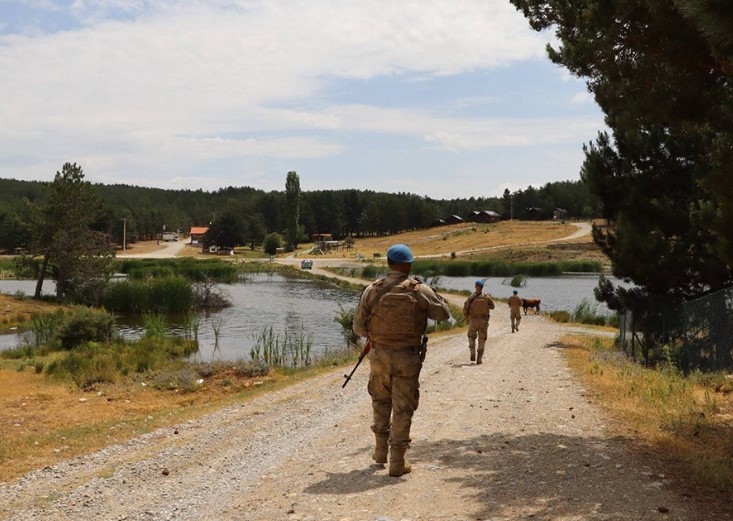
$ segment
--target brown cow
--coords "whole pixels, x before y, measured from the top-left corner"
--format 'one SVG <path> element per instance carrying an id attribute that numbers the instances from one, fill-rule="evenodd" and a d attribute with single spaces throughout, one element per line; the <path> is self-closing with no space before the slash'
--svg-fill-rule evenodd
<path id="1" fill-rule="evenodd" d="M 540 309 L 541 299 L 522 299 L 522 305 L 525 316 L 529 308 L 533 308 L 536 310 L 535 313 L 536 314 L 540 313 Z"/>

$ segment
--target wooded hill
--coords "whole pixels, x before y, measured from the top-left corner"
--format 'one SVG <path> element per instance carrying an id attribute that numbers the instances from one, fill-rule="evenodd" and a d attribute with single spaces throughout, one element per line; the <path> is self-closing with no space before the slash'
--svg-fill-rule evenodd
<path id="1" fill-rule="evenodd" d="M 350 235 L 359 236 L 391 233 L 428 227 L 437 221 L 450 215 L 465 217 L 475 210 L 492 210 L 508 218 L 513 211 L 514 218 L 524 218 L 526 208 L 542 208 L 550 218 L 554 208 L 566 209 L 569 217 L 592 217 L 598 214 L 598 200 L 591 195 L 582 181 L 551 182 L 540 188 L 529 187 L 512 193 L 505 191 L 503 198 L 496 197 L 442 200 L 406 193 L 395 194 L 353 189 L 302 192 L 300 219 L 305 236 L 317 233 L 331 233 L 337 239 Z M 249 187 L 229 187 L 211 192 L 200 190 L 170 190 L 124 185 L 97 185 L 97 189 L 104 202 L 104 212 L 95 228 L 111 235 L 112 239 L 121 243 L 124 225 L 128 240 L 154 238 L 165 229 L 187 231 L 192 226 L 204 226 L 228 214 L 238 216 L 253 237 L 284 230 L 285 191 L 264 191 Z M 24 217 L 26 210 L 23 199 L 39 204 L 45 197 L 47 182 L 0 179 L 0 247 L 9 249 L 26 244 L 25 232 L 19 222 Z"/>

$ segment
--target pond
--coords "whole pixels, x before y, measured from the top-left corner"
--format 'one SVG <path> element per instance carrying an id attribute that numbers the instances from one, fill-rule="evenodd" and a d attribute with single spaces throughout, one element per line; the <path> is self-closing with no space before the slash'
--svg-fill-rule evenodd
<path id="1" fill-rule="evenodd" d="M 505 299 L 509 297 L 516 288 L 521 298 L 536 298 L 541 299 L 541 308 L 543 312 L 562 310 L 572 313 L 576 307 L 584 299 L 588 300 L 592 306 L 597 305 L 597 314 L 610 314 L 611 312 L 605 305 L 596 301 L 592 290 L 597 287 L 599 276 L 595 274 L 574 274 L 554 277 L 528 277 L 524 286 L 517 288 L 510 286 L 511 277 L 490 277 L 485 282 L 484 291 L 495 297 Z M 448 277 L 442 276 L 435 282 L 428 281 L 434 285 L 449 290 L 464 290 L 473 291 L 475 282 L 479 277 Z M 615 277 L 607 276 L 612 283 L 627 288 L 634 286 Z"/>
<path id="2" fill-rule="evenodd" d="M 273 333 L 282 340 L 286 332 L 290 340 L 312 336 L 313 342 L 312 352 L 317 353 L 345 346 L 340 325 L 334 321 L 341 307 L 349 309 L 356 305 L 359 295 L 324 281 L 288 277 L 278 274 L 253 274 L 238 283 L 221 286 L 232 301 L 233 306 L 220 311 L 200 314 L 198 337 L 200 349 L 196 356 L 205 361 L 213 359 L 233 360 L 241 357 L 248 358 L 257 336 L 267 327 L 272 327 Z M 611 314 L 605 305 L 596 303 L 593 293 L 598 281 L 598 275 L 583 274 L 554 277 L 528 277 L 525 287 L 517 288 L 521 297 L 542 299 L 542 311 L 564 310 L 570 312 L 584 299 L 598 305 L 597 314 Z M 144 330 L 142 316 L 121 315 L 117 320 L 119 333 L 126 339 L 138 338 Z M 509 285 L 511 278 L 491 277 L 485 282 L 485 291 L 498 298 L 509 298 L 514 288 Z M 450 290 L 473 290 L 476 277 L 440 277 L 435 285 Z M 0 292 L 10 294 L 21 292 L 31 296 L 35 288 L 35 281 L 0 280 Z M 0 335 L 0 349 L 15 347 L 24 341 L 23 334 Z M 184 333 L 183 317 L 171 315 L 167 317 L 169 333 L 180 335 Z M 45 282 L 44 293 L 54 294 L 53 282 Z M 613 283 L 628 287 L 633 286 L 610 276 Z"/>
<path id="3" fill-rule="evenodd" d="M 313 340 L 312 352 L 317 353 L 345 346 L 341 326 L 334 320 L 342 306 L 347 309 L 356 306 L 359 294 L 323 281 L 288 277 L 278 274 L 253 274 L 238 283 L 220 286 L 232 302 L 234 306 L 216 312 L 200 314 L 198 337 L 200 349 L 196 356 L 205 361 L 214 359 L 231 360 L 248 357 L 255 340 L 265 327 L 272 327 L 274 335 L 283 340 L 286 332 L 290 340 L 312 336 Z M 138 338 L 145 328 L 140 316 L 118 315 L 117 322 L 120 335 L 128 339 Z M 36 281 L 1 280 L 0 292 L 10 294 L 20 291 L 32 296 Z M 0 350 L 14 347 L 23 342 L 23 334 L 0 335 Z M 184 331 L 182 316 L 170 315 L 167 319 L 169 333 L 181 335 Z M 44 284 L 44 293 L 54 293 L 53 282 Z"/>

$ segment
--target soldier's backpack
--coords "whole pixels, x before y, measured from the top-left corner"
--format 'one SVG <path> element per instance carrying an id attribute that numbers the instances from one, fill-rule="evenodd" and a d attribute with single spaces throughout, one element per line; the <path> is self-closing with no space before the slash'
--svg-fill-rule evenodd
<path id="1" fill-rule="evenodd" d="M 376 337 L 386 337 L 396 340 L 413 338 L 422 334 L 424 327 L 424 319 L 418 305 L 418 295 L 420 282 L 409 278 L 399 283 L 383 289 L 381 288 L 373 304 L 373 309 L 370 319 L 370 333 Z"/>
<path id="2" fill-rule="evenodd" d="M 490 304 L 490 300 L 484 296 L 479 296 L 473 299 L 470 305 L 470 309 L 469 311 L 471 316 L 488 316 L 492 307 Z"/>

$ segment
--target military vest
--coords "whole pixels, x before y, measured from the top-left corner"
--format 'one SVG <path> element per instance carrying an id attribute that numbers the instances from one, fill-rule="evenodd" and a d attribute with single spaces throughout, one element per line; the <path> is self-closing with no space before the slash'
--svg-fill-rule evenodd
<path id="1" fill-rule="evenodd" d="M 471 301 L 469 308 L 469 316 L 478 316 L 482 317 L 489 316 L 491 307 L 490 308 L 489 299 L 484 295 L 479 295 Z"/>
<path id="2" fill-rule="evenodd" d="M 407 278 L 380 295 L 385 283 L 385 279 L 375 282 L 373 290 L 377 292 L 377 298 L 374 304 L 369 323 L 370 336 L 374 341 L 389 342 L 400 342 L 417 339 L 424 333 L 427 315 L 420 307 L 418 298 L 420 282 L 413 279 Z"/>

